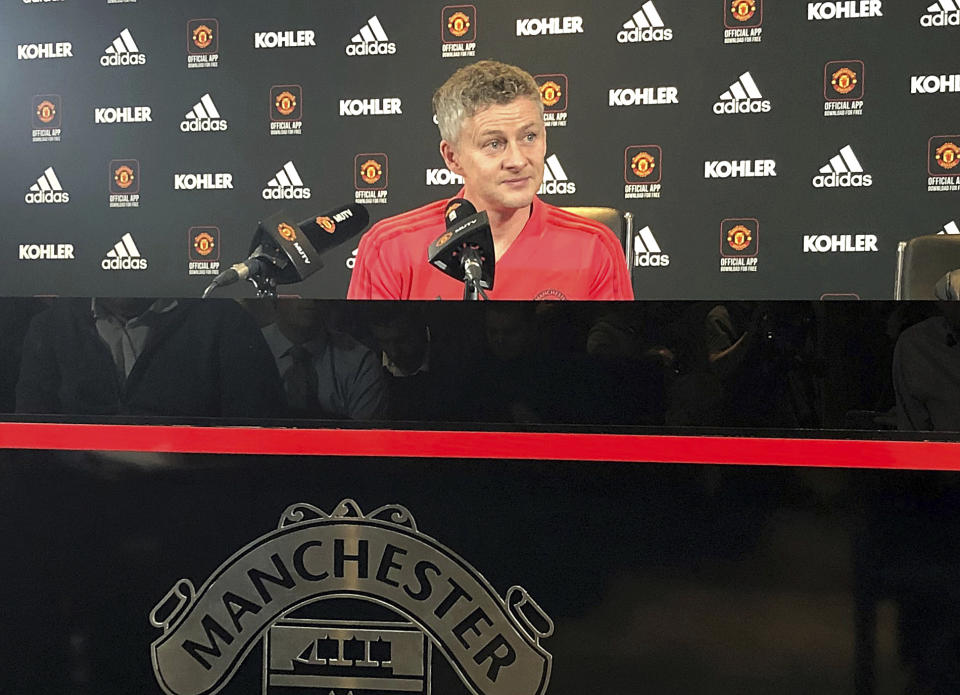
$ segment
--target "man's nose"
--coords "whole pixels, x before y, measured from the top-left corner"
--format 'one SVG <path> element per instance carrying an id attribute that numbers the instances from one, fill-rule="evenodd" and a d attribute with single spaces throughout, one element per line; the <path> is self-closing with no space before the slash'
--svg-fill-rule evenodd
<path id="1" fill-rule="evenodd" d="M 517 143 L 508 142 L 505 147 L 506 147 L 502 161 L 504 168 L 519 169 L 523 167 L 526 161 Z"/>

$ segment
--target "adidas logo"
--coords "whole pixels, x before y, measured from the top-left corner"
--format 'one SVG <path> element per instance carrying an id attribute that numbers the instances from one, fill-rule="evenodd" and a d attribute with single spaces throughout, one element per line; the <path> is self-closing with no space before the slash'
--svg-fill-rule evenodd
<path id="1" fill-rule="evenodd" d="M 746 71 L 721 95 L 713 107 L 714 113 L 718 115 L 731 114 L 766 113 L 771 110 L 771 104 L 769 100 L 764 99 L 749 71 Z"/>
<path id="2" fill-rule="evenodd" d="M 38 178 L 36 183 L 31 186 L 24 199 L 27 204 L 61 204 L 68 203 L 70 198 L 68 193 L 64 191 L 52 167 L 48 167 L 44 172 L 42 176 Z"/>
<path id="3" fill-rule="evenodd" d="M 198 132 L 225 131 L 229 128 L 227 121 L 222 118 L 208 92 L 201 99 L 190 111 L 186 113 L 184 119 L 179 125 L 182 132 Z"/>
<path id="4" fill-rule="evenodd" d="M 450 171 L 449 169 L 443 168 L 431 168 L 426 170 L 426 186 L 447 185 L 463 185 L 464 181 L 463 177 Z"/>
<path id="5" fill-rule="evenodd" d="M 355 248 L 351 253 L 350 257 L 346 259 L 345 264 L 349 270 L 353 270 L 356 264 L 357 259 L 358 255 L 358 248 Z"/>
<path id="6" fill-rule="evenodd" d="M 552 154 L 545 161 L 543 181 L 538 191 L 538 195 L 551 194 L 556 194 L 563 195 L 576 193 L 576 184 L 569 180 L 556 154 Z"/>
<path id="7" fill-rule="evenodd" d="M 872 185 L 872 175 L 863 173 L 863 168 L 851 147 L 847 145 L 840 150 L 839 154 L 831 158 L 830 162 L 819 170 L 820 174 L 813 178 L 813 185 L 817 188 L 867 187 Z"/>
<path id="8" fill-rule="evenodd" d="M 101 264 L 102 270 L 147 270 L 147 260 L 142 257 L 130 233 L 125 233 L 120 240 L 106 255 Z"/>
<path id="9" fill-rule="evenodd" d="M 673 36 L 672 29 L 666 27 L 652 0 L 648 0 L 628 21 L 623 24 L 623 29 L 617 35 L 617 41 L 621 43 L 633 43 L 653 41 L 665 41 L 672 40 Z"/>
<path id="10" fill-rule="evenodd" d="M 634 267 L 667 267 L 669 264 L 669 255 L 663 254 L 661 248 L 654 237 L 652 232 L 649 226 L 646 226 L 636 233 L 634 240 Z"/>
<path id="11" fill-rule="evenodd" d="M 357 34 L 352 37 L 351 43 L 346 46 L 345 51 L 348 56 L 378 55 L 391 55 L 396 53 L 396 44 L 390 41 L 377 16 L 372 16 Z"/>
<path id="12" fill-rule="evenodd" d="M 288 161 L 262 191 L 263 199 L 270 200 L 310 199 L 311 195 L 311 188 L 305 187 L 299 174 L 292 161 Z"/>
<path id="13" fill-rule="evenodd" d="M 943 229 L 936 234 L 940 235 L 955 235 L 960 234 L 960 228 L 956 221 L 950 221 L 944 225 Z"/>
<path id="14" fill-rule="evenodd" d="M 105 67 L 112 66 L 119 66 L 142 65 L 146 63 L 146 56 L 141 53 L 128 28 L 125 28 L 115 40 L 105 49 L 104 54 L 100 59 L 101 65 Z"/>
<path id="15" fill-rule="evenodd" d="M 920 25 L 924 27 L 960 26 L 960 2 L 957 0 L 939 0 L 927 8 L 927 13 L 920 18 Z"/>

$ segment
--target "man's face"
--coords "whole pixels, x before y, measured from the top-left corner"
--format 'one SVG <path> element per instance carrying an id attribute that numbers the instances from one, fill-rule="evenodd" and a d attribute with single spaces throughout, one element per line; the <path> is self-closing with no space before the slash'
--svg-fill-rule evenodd
<path id="1" fill-rule="evenodd" d="M 99 298 L 97 301 L 108 311 L 127 320 L 131 319 L 142 314 L 147 311 L 156 300 L 156 298 Z"/>
<path id="2" fill-rule="evenodd" d="M 300 336 L 308 339 L 322 333 L 327 325 L 325 311 L 326 304 L 318 300 L 281 298 L 276 301 L 275 310 L 277 322 L 297 332 Z"/>
<path id="3" fill-rule="evenodd" d="M 536 334 L 532 312 L 528 311 L 521 307 L 505 305 L 486 309 L 485 322 L 487 345 L 491 354 L 498 359 L 505 362 L 509 362 L 523 357 L 531 352 L 535 344 Z"/>
<path id="4" fill-rule="evenodd" d="M 418 369 L 425 361 L 428 347 L 427 326 L 421 321 L 419 322 L 412 318 L 408 321 L 403 321 L 380 323 L 375 323 L 370 326 L 372 334 L 383 352 L 402 370 L 409 373 Z"/>
<path id="5" fill-rule="evenodd" d="M 529 206 L 542 182 L 546 147 L 546 134 L 538 102 L 529 98 L 518 98 L 508 104 L 491 106 L 464 120 L 458 143 L 441 142 L 441 151 L 449 169 L 465 179 L 465 196 L 480 210 L 496 210 L 507 211 Z"/>

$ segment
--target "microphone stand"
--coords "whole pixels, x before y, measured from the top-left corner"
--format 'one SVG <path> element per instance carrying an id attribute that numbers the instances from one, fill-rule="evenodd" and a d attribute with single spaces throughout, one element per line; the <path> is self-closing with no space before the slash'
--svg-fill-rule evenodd
<path id="1" fill-rule="evenodd" d="M 482 263 L 477 249 L 470 246 L 463 248 L 462 262 L 462 266 L 464 270 L 464 301 L 471 301 L 488 300 L 488 297 L 481 286 L 482 270 Z"/>
<path id="2" fill-rule="evenodd" d="M 248 277 L 248 281 L 254 286 L 257 292 L 257 297 L 261 299 L 277 299 L 277 285 L 276 278 L 271 276 L 257 274 Z"/>
<path id="3" fill-rule="evenodd" d="M 482 298 L 484 300 L 488 300 L 488 297 L 477 281 L 466 279 L 465 284 L 464 301 L 478 301 Z"/>

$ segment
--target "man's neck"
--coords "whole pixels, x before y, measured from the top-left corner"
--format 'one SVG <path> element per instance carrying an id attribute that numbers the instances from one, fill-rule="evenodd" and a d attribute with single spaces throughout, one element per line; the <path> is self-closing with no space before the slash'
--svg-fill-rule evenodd
<path id="1" fill-rule="evenodd" d="M 532 205 L 516 209 L 487 209 L 495 250 L 495 257 L 498 261 L 520 234 L 532 213 Z"/>
<path id="2" fill-rule="evenodd" d="M 299 346 L 303 346 L 319 337 L 326 331 L 321 327 L 306 327 L 293 325 L 279 320 L 276 323 L 278 329 L 292 344 Z"/>

